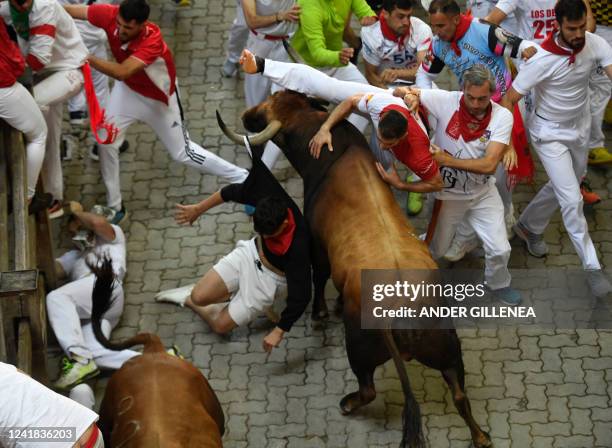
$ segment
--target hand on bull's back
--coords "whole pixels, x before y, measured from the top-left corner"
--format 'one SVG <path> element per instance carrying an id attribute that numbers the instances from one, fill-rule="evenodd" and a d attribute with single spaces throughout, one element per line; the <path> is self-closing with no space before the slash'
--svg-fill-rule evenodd
<path id="1" fill-rule="evenodd" d="M 394 187 L 400 189 L 402 182 L 396 169 L 394 164 L 392 164 L 390 170 L 388 171 L 385 170 L 381 163 L 376 162 L 376 167 L 381 177 L 385 182 Z"/>
<path id="2" fill-rule="evenodd" d="M 315 159 L 319 158 L 321 151 L 324 145 L 328 145 L 327 146 L 330 152 L 333 151 L 332 140 L 332 136 L 330 131 L 323 127 L 316 133 L 313 137 L 309 143 L 309 149 L 310 153 Z"/>

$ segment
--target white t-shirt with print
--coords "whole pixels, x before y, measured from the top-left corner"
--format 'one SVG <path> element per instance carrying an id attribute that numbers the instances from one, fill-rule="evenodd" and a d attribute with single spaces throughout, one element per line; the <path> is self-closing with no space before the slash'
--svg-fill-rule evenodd
<path id="1" fill-rule="evenodd" d="M 402 49 L 399 47 L 399 43 L 385 38 L 381 29 L 380 21 L 361 29 L 361 36 L 363 45 L 363 49 L 362 53 L 363 57 L 368 63 L 377 67 L 379 72 L 387 68 L 397 68 L 402 69 L 407 67 L 416 62 L 417 51 L 427 51 L 432 37 L 432 32 L 430 27 L 420 19 L 415 17 L 410 17 L 410 35 L 404 40 Z"/>
<path id="2" fill-rule="evenodd" d="M 555 8 L 556 0 L 500 0 L 495 6 L 507 15 L 514 14 L 518 28 L 517 32 L 519 37 L 540 44 L 555 27 Z"/>
<path id="3" fill-rule="evenodd" d="M 420 95 L 420 102 L 437 120 L 438 124 L 435 131 L 435 144 L 457 159 L 476 159 L 484 157 L 489 143 L 493 141 L 508 144 L 510 140 L 513 123 L 513 116 L 508 110 L 496 103 L 492 103 L 491 119 L 482 137 L 466 143 L 461 136 L 456 141 L 445 132 L 449 122 L 459 107 L 462 92 L 451 92 L 435 89 L 422 89 Z M 462 170 L 441 166 L 440 171 L 444 184 L 444 189 L 440 192 L 435 193 L 436 198 L 447 200 L 463 200 L 470 199 L 480 194 L 486 187 L 494 182 L 494 176 L 473 173 Z"/>

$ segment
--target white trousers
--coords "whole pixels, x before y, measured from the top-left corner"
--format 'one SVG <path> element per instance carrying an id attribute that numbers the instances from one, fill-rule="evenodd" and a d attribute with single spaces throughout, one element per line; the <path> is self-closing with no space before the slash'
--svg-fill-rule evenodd
<path id="1" fill-rule="evenodd" d="M 109 85 L 109 81 L 107 76 L 96 70 L 92 66 L 91 71 L 93 84 L 97 99 L 101 108 L 106 108 L 110 92 Z M 83 89 L 68 101 L 68 109 L 70 112 L 81 111 L 88 111 L 88 106 L 84 90 Z M 104 41 L 96 45 L 90 45 L 84 40 L 89 51 L 89 53 L 101 59 L 108 60 L 108 55 Z"/>
<path id="2" fill-rule="evenodd" d="M 585 269 L 601 269 L 594 246 L 589 234 L 587 222 L 584 216 L 582 196 L 580 192 L 580 181 L 586 169 L 588 156 L 587 140 L 590 129 L 590 115 L 584 112 L 581 119 L 559 123 L 545 120 L 533 114 L 530 121 L 529 131 L 532 144 L 540 159 L 550 179 L 540 190 L 521 214 L 519 221 L 530 231 L 537 234 L 542 234 L 548 225 L 552 215 L 560 205 L 564 225 Z"/>
<path id="3" fill-rule="evenodd" d="M 265 68 L 263 75 L 272 81 L 287 89 L 294 90 L 310 96 L 317 97 L 337 104 L 354 95 L 362 93 L 388 93 L 388 90 L 370 85 L 357 67 L 350 63 L 346 66 L 335 68 L 330 68 L 318 70 L 307 65 L 273 61 L 268 59 L 265 63 Z M 362 132 L 365 130 L 370 120 L 359 114 L 352 113 L 348 120 Z"/>
<path id="4" fill-rule="evenodd" d="M 502 163 L 499 163 L 495 174 L 496 184 L 495 184 L 503 204 L 504 212 L 505 222 L 513 222 L 514 208 L 512 202 L 512 191 L 507 188 L 507 172 Z M 476 238 L 477 237 L 475 232 L 465 220 L 457 227 L 456 236 L 457 241 L 462 243 Z"/>
<path id="5" fill-rule="evenodd" d="M 55 200 L 63 200 L 63 182 L 60 151 L 60 144 L 63 108 L 64 102 L 78 93 L 83 85 L 83 75 L 79 68 L 74 70 L 57 71 L 36 84 L 33 89 L 33 95 L 44 116 L 48 130 L 42 174 L 43 185 L 46 191 L 52 194 Z"/>
<path id="6" fill-rule="evenodd" d="M 589 81 L 590 110 L 591 116 L 591 126 L 588 147 L 590 149 L 601 147 L 605 147 L 605 136 L 602 129 L 602 123 L 608 101 L 610 100 L 612 88 L 612 82 L 604 72 L 602 67 L 598 66 L 591 74 Z M 606 39 L 608 43 L 612 43 L 612 27 L 608 27 L 601 25 L 597 25 L 596 34 Z"/>
<path id="7" fill-rule="evenodd" d="M 37 104 L 25 87 L 17 82 L 11 86 L 0 89 L 0 118 L 4 119 L 8 124 L 24 134 L 26 143 L 27 180 L 28 188 L 27 195 L 29 199 L 34 195 L 37 181 L 41 171 L 45 154 L 45 147 L 47 136 L 47 126 L 44 118 Z"/>
<path id="8" fill-rule="evenodd" d="M 474 230 L 483 243 L 485 254 L 485 270 L 484 277 L 488 287 L 493 290 L 509 286 L 511 281 L 511 276 L 507 266 L 511 251 L 504 224 L 504 218 L 503 205 L 497 189 L 494 185 L 489 185 L 483 192 L 473 199 L 465 200 L 444 200 L 440 209 L 436 228 L 430 246 L 432 257 L 437 260 L 444 255 L 450 246 L 457 227 L 462 221 L 466 221 Z"/>
<path id="9" fill-rule="evenodd" d="M 227 60 L 234 63 L 238 63 L 242 51 L 246 46 L 250 31 L 246 24 L 246 22 L 240 0 L 236 1 L 236 16 L 233 21 L 229 31 L 227 56 Z"/>
<path id="10" fill-rule="evenodd" d="M 141 121 L 149 125 L 163 143 L 173 160 L 190 166 L 202 172 L 219 176 L 233 183 L 238 183 L 244 181 L 248 175 L 248 171 L 228 162 L 190 140 L 177 91 L 170 97 L 168 105 L 156 100 L 145 97 L 135 92 L 122 82 L 116 81 L 112 90 L 107 111 L 110 121 L 114 123 L 120 131 L 115 143 L 108 145 L 101 145 L 99 152 L 101 172 L 107 191 L 107 202 L 109 207 L 120 210 L 122 202 L 120 187 L 119 148 L 125 138 L 125 134 L 129 126 L 136 121 Z"/>
<path id="11" fill-rule="evenodd" d="M 118 369 L 127 360 L 141 353 L 132 350 L 114 351 L 105 348 L 98 343 L 94 335 L 91 324 L 83 322 L 91 319 L 92 305 L 92 296 L 95 279 L 94 274 L 66 284 L 48 294 L 46 300 L 49 321 L 61 347 L 67 355 L 74 354 L 89 359 L 93 359 L 99 367 Z M 122 286 L 118 285 L 113 290 L 111 307 L 104 316 L 101 326 L 104 332 L 109 335 L 112 328 L 117 325 L 123 310 L 124 298 Z"/>

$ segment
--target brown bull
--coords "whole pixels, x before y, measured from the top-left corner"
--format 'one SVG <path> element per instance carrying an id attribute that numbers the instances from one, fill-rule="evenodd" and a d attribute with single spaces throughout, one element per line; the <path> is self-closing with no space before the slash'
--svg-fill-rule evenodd
<path id="1" fill-rule="evenodd" d="M 102 345 L 113 350 L 122 350 L 138 344 L 144 344 L 143 355 L 128 360 L 109 380 L 101 406 L 99 423 L 106 445 L 115 448 L 140 447 L 144 448 L 195 447 L 213 448 L 222 446 L 221 438 L 224 432 L 224 417 L 222 409 L 214 392 L 201 372 L 189 362 L 166 353 L 161 341 L 157 335 L 146 333 L 139 334 L 121 343 L 110 343 L 100 329 L 100 318 L 109 306 L 114 278 L 110 262 L 106 262 L 101 268 L 96 269 L 97 277 L 93 293 L 92 323 L 96 337 Z"/>
<path id="2" fill-rule="evenodd" d="M 324 287 L 330 275 L 342 298 L 347 352 L 350 365 L 359 382 L 359 390 L 344 397 L 340 402 L 341 412 L 348 414 L 374 400 L 376 393 L 373 379 L 375 368 L 393 357 L 400 378 L 405 398 L 402 447 L 416 448 L 424 446 L 419 407 L 413 395 L 403 360 L 416 359 L 427 366 L 440 370 L 452 392 L 455 405 L 469 427 L 475 447 L 482 448 L 491 446 L 490 437 L 475 423 L 464 387 L 464 370 L 459 339 L 454 330 L 361 330 L 361 269 L 438 269 L 425 244 L 417 238 L 389 188 L 378 175 L 371 152 L 363 135 L 346 120 L 332 130 L 334 152 L 324 150 L 319 159 L 311 158 L 307 144 L 328 116 L 303 95 L 293 92 L 278 92 L 260 105 L 246 111 L 242 117 L 245 128 L 259 134 L 251 139 L 251 143 L 261 145 L 269 138 L 281 148 L 304 182 L 304 213 L 314 234 L 313 264 L 315 293 L 312 318 L 319 318 L 328 314 L 324 296 Z M 242 143 L 242 137 L 231 131 L 219 120 L 226 135 L 237 143 Z M 435 298 L 421 298 L 420 305 L 442 304 Z"/>

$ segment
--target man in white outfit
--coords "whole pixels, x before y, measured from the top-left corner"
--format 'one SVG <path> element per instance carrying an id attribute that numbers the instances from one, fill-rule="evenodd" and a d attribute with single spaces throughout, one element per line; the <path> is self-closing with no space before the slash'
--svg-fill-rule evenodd
<path id="1" fill-rule="evenodd" d="M 69 207 L 71 214 L 68 228 L 78 249 L 71 250 L 57 260 L 57 269 L 62 277 L 66 277 L 69 282 L 48 294 L 46 300 L 49 322 L 66 356 L 63 360 L 63 372 L 53 386 L 66 390 L 99 373 L 98 367 L 117 369 L 126 361 L 141 353 L 132 350 L 114 351 L 105 348 L 99 344 L 94 335 L 91 323 L 87 322 L 91 317 L 92 309 L 92 295 L 96 277 L 89 266 L 97 267 L 106 258 L 111 260 L 116 280 L 112 298 L 112 305 L 103 317 L 101 325 L 103 332 L 108 335 L 118 323 L 123 310 L 124 298 L 122 283 L 126 273 L 126 239 L 120 227 L 109 223 L 105 217 L 94 213 L 84 212 L 81 205 L 75 202 L 70 202 Z"/>
<path id="2" fill-rule="evenodd" d="M 247 24 L 250 30 L 247 47 L 250 51 L 265 58 L 281 61 L 289 61 L 289 57 L 283 45 L 283 40 L 288 40 L 296 30 L 300 9 L 294 0 L 242 0 L 242 6 Z M 274 91 L 279 89 L 270 80 L 259 74 L 246 74 L 244 84 L 246 105 L 250 108 L 262 102 Z M 269 168 L 273 167 L 281 153 L 280 148 L 270 141 L 266 145 L 262 160 Z"/>
<path id="3" fill-rule="evenodd" d="M 532 143 L 550 179 L 524 210 L 514 228 L 516 234 L 525 241 L 529 253 L 537 257 L 544 257 L 548 251 L 542 235 L 555 211 L 560 207 L 564 225 L 588 275 L 589 284 L 595 296 L 606 296 L 612 288 L 602 271 L 583 211 L 583 201 L 580 192 L 580 180 L 585 171 L 588 157 L 587 147 L 591 116 L 589 112 L 588 81 L 594 65 L 599 63 L 612 80 L 612 48 L 604 39 L 586 31 L 587 15 L 586 6 L 582 0 L 559 0 L 555 7 L 556 19 L 559 30 L 544 40 L 536 55 L 523 65 L 511 88 L 504 97 L 502 104 L 510 108 L 533 89 L 534 101 L 534 110 L 529 119 L 528 129 Z"/>
<path id="4" fill-rule="evenodd" d="M 107 191 L 107 204 L 115 213 L 112 223 L 119 223 L 127 215 L 122 203 L 119 170 L 119 148 L 129 125 L 140 120 L 151 126 L 174 160 L 195 168 L 200 171 L 222 177 L 231 182 L 242 182 L 249 172 L 226 161 L 192 141 L 187 130 L 180 101 L 173 58 L 158 26 L 148 21 L 150 9 L 145 0 L 124 0 L 120 6 L 99 4 L 89 6 L 75 5 L 66 6 L 66 10 L 76 19 L 87 20 L 94 25 L 105 30 L 111 50 L 117 62 L 109 61 L 90 55 L 89 60 L 92 67 L 116 79 L 110 98 L 107 112 L 110 120 L 120 131 L 114 143 L 100 146 L 100 160 L 102 175 Z"/>
<path id="5" fill-rule="evenodd" d="M 424 89 L 398 88 L 397 94 L 408 93 L 403 97 L 413 111 L 421 104 L 436 118 L 437 124 L 435 132 L 434 159 L 439 163 L 444 186 L 442 191 L 434 194 L 437 199 L 442 201 L 435 231 L 430 246 L 433 259 L 440 259 L 450 246 L 458 225 L 465 220 L 474 230 L 483 243 L 485 254 L 485 268 L 484 277 L 488 287 L 498 299 L 509 305 L 518 305 L 521 301 L 520 293 L 510 287 L 511 277 L 507 266 L 511 250 L 507 237 L 504 222 L 504 207 L 493 177 L 509 144 L 513 123 L 513 115 L 503 107 L 490 100 L 496 89 L 496 81 L 492 73 L 485 65 L 476 64 L 464 71 L 462 79 L 463 92 L 452 92 L 436 89 Z"/>
<path id="6" fill-rule="evenodd" d="M 27 0 L 22 4 L 15 0 L 0 3 L 0 14 L 7 23 L 11 23 L 16 30 L 20 47 L 25 56 L 26 61 L 40 81 L 34 84 L 33 95 L 43 114 L 48 130 L 42 174 L 43 185 L 46 192 L 53 194 L 54 202 L 49 211 L 51 219 L 62 215 L 63 187 L 63 180 L 60 153 L 60 144 L 63 106 L 64 102 L 79 92 L 83 85 L 83 75 L 80 69 L 86 61 L 87 51 L 74 22 L 57 0 Z"/>
<path id="7" fill-rule="evenodd" d="M 227 43 L 227 50 L 226 59 L 221 69 L 221 72 L 224 77 L 229 78 L 233 77 L 237 74 L 239 57 L 242 51 L 245 47 L 249 36 L 249 28 L 247 27 L 242 6 L 241 0 L 236 0 L 236 14 L 229 31 L 229 35 Z"/>
<path id="8" fill-rule="evenodd" d="M 38 179 L 43 163 L 47 133 L 47 126 L 38 105 L 25 87 L 16 80 L 23 73 L 25 66 L 25 61 L 15 43 L 9 38 L 4 21 L 0 18 L 0 62 L 0 118 L 6 121 L 11 126 L 24 134 L 26 143 L 27 179 L 27 198 L 30 203 L 34 196 Z"/>

